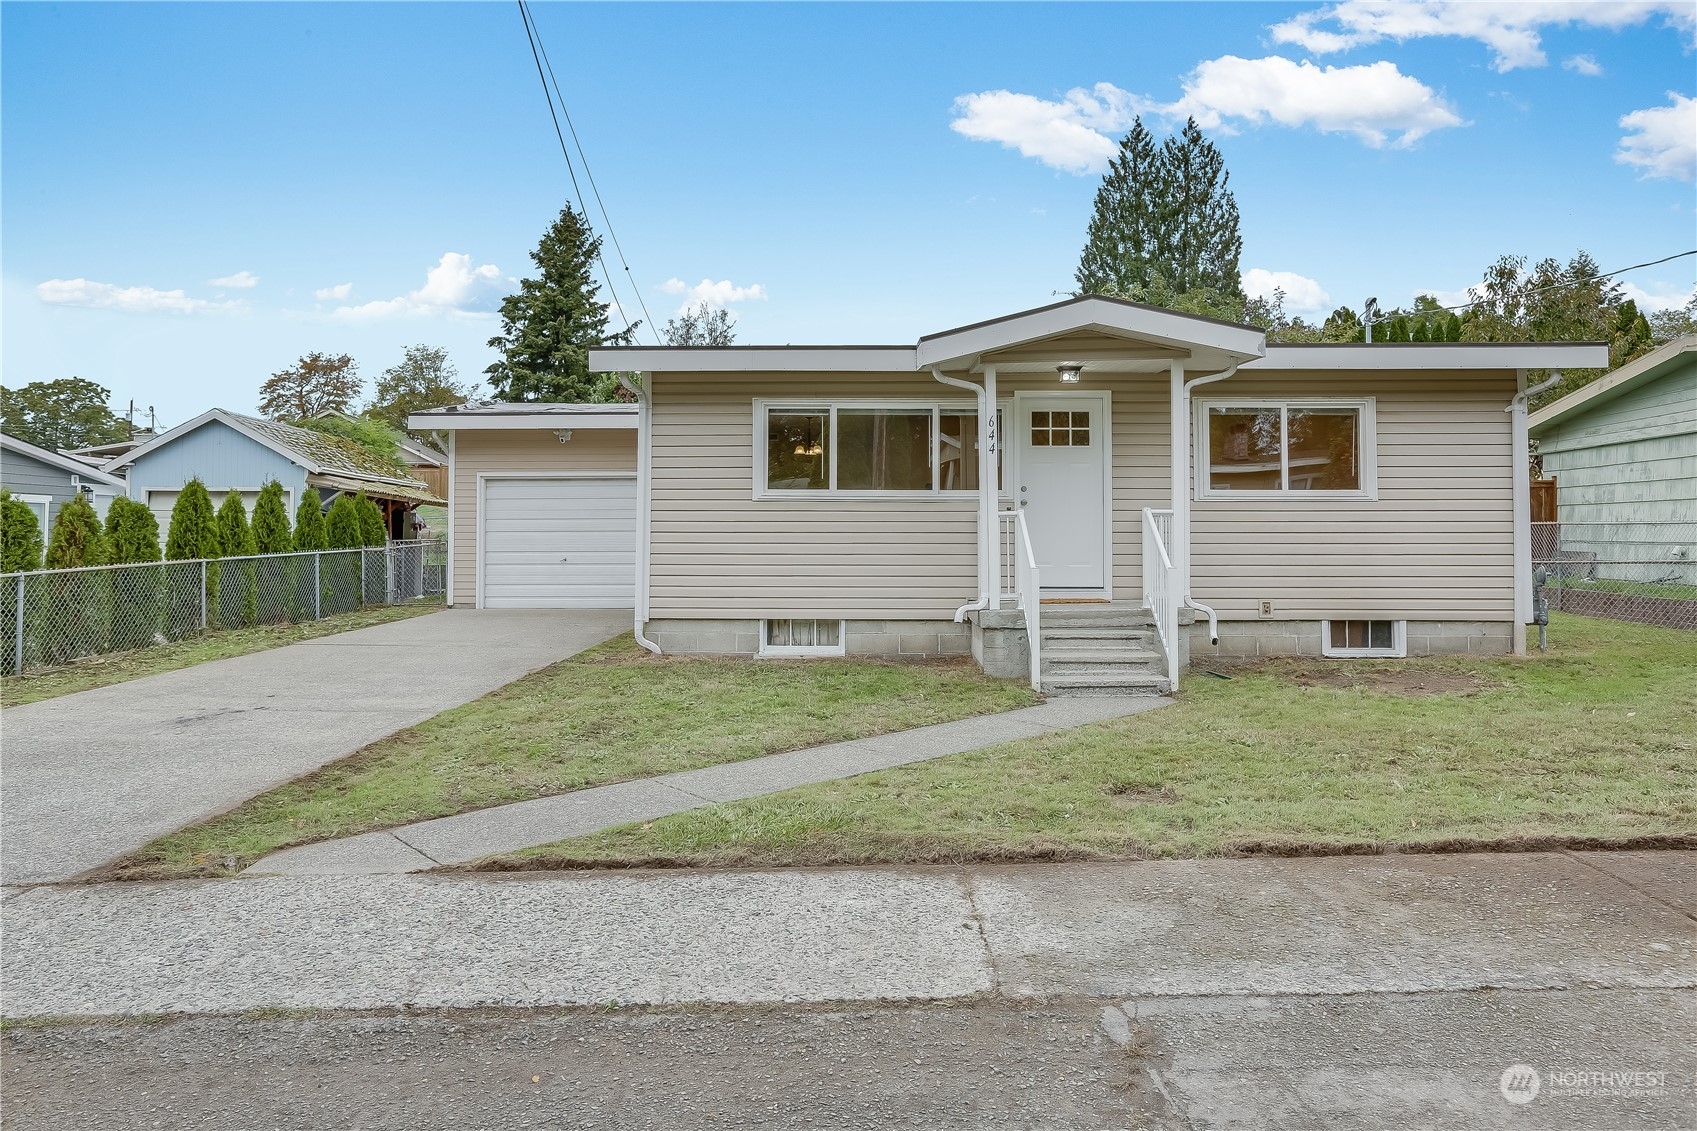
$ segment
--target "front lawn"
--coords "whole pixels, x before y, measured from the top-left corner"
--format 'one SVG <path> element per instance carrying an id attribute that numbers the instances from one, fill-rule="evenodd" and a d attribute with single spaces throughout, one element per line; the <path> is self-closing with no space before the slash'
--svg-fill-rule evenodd
<path id="1" fill-rule="evenodd" d="M 131 651 L 93 656 L 62 666 L 0 678 L 0 706 L 13 707 L 201 664 L 400 620 L 443 609 L 440 596 L 400 605 L 372 606 L 311 621 L 214 630 L 201 635 Z"/>
<path id="2" fill-rule="evenodd" d="M 114 865 L 109 874 L 120 879 L 227 874 L 281 848 L 619 781 L 635 779 L 1027 706 L 1037 699 L 1027 686 L 986 677 L 968 661 L 890 662 L 843 660 L 760 661 L 650 656 L 627 635 L 405 730 L 293 782 L 259 795 L 227 814 L 156 841 Z"/>
<path id="3" fill-rule="evenodd" d="M 1697 634 L 1572 616 L 1554 616 L 1548 656 L 1387 661 L 1282 661 L 1232 671 L 1229 681 L 1193 671 L 1177 706 L 1068 732 L 697 811 L 544 847 L 489 863 L 491 867 L 900 863 L 1023 859 L 1181 857 L 1257 852 L 1355 851 L 1454 842 L 1515 846 L 1552 839 L 1697 837 Z"/>

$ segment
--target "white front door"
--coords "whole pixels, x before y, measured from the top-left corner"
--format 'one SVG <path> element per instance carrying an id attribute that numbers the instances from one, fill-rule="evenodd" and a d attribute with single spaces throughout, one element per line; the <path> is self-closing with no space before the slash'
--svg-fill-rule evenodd
<path id="1" fill-rule="evenodd" d="M 1107 471 L 1109 454 L 1108 403 L 1104 393 L 1017 396 L 1018 443 L 1016 504 L 1025 515 L 1044 591 L 1101 591 L 1107 589 Z"/>

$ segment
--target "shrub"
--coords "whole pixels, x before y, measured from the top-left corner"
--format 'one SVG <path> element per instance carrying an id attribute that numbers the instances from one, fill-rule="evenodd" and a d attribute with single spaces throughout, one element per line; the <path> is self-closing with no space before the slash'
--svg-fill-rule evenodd
<path id="1" fill-rule="evenodd" d="M 326 538 L 329 549 L 347 549 L 358 548 L 364 545 L 359 506 L 354 496 L 343 492 L 336 497 L 331 506 L 326 523 Z"/>
<path id="2" fill-rule="evenodd" d="M 294 558 L 290 567 L 293 574 L 289 590 L 291 594 L 291 619 L 299 619 L 318 615 L 325 590 L 322 577 L 315 591 L 314 580 L 322 563 L 317 558 Z M 296 551 L 320 551 L 327 548 L 326 532 L 321 498 L 317 489 L 309 486 L 305 489 L 296 513 L 293 544 Z"/>
<path id="3" fill-rule="evenodd" d="M 111 577 L 105 570 L 52 575 L 46 578 L 45 609 L 45 648 L 49 661 L 60 663 L 106 650 L 111 613 Z M 59 507 L 44 562 L 49 570 L 68 570 L 108 564 L 109 552 L 101 520 L 86 497 L 79 493 Z"/>
<path id="4" fill-rule="evenodd" d="M 385 546 L 388 540 L 387 529 L 380 509 L 377 503 L 366 496 L 362 489 L 356 497 L 360 515 L 363 544 L 367 546 Z"/>
<path id="5" fill-rule="evenodd" d="M 284 490 L 280 483 L 274 480 L 265 484 L 256 501 L 251 524 L 256 554 L 265 555 L 286 553 L 294 549 L 292 533 L 284 501 Z M 261 559 L 255 563 L 256 619 L 262 623 L 274 623 L 288 619 L 290 603 L 287 596 L 292 590 L 288 584 L 291 569 L 295 569 L 294 559 Z"/>
<path id="6" fill-rule="evenodd" d="M 301 427 L 357 444 L 375 455 L 395 473 L 403 473 L 405 469 L 400 443 L 403 434 L 385 423 L 365 417 L 331 416 L 308 418 L 298 423 Z"/>
<path id="7" fill-rule="evenodd" d="M 326 556 L 323 575 L 327 582 L 325 598 L 327 610 L 339 612 L 350 610 L 360 605 L 363 585 L 363 552 L 330 554 Z M 331 506 L 326 521 L 327 540 L 331 550 L 359 551 L 363 544 L 359 507 L 354 496 L 343 492 L 336 497 Z"/>
<path id="8" fill-rule="evenodd" d="M 161 561 L 157 519 L 145 504 L 125 497 L 113 499 L 106 518 L 106 535 L 112 564 L 138 563 L 112 573 L 112 613 L 111 646 L 119 651 L 148 646 L 159 632 L 163 606 L 165 566 L 155 564 Z"/>
<path id="9" fill-rule="evenodd" d="M 221 570 L 219 617 L 221 623 L 251 625 L 257 621 L 254 562 L 246 561 L 232 564 Z M 250 557 L 256 553 L 256 541 L 248 522 L 244 503 L 239 492 L 231 489 L 216 513 L 222 552 L 225 557 Z"/>
<path id="10" fill-rule="evenodd" d="M 40 525 L 32 508 L 21 500 L 14 498 L 9 490 L 0 489 L 0 573 L 19 573 L 40 569 L 44 549 Z M 0 670 L 13 675 L 18 657 L 19 618 L 25 614 L 19 607 L 19 580 L 13 579 L 0 587 L 0 654 Z M 32 607 L 39 607 L 26 590 L 25 601 Z M 29 650 L 26 640 L 26 662 Z"/>
<path id="11" fill-rule="evenodd" d="M 167 561 L 187 561 L 217 558 L 222 554 L 216 515 L 207 488 L 198 478 L 193 478 L 180 491 L 172 512 L 165 551 Z M 168 570 L 168 594 L 164 629 L 167 636 L 173 639 L 198 631 L 202 626 L 203 611 L 209 623 L 217 606 L 218 567 L 209 561 L 204 571 L 205 585 L 202 592 L 202 569 L 198 566 L 183 566 Z"/>
<path id="12" fill-rule="evenodd" d="M 297 510 L 294 532 L 293 547 L 297 552 L 328 549 L 321 499 L 316 488 L 307 486 Z"/>

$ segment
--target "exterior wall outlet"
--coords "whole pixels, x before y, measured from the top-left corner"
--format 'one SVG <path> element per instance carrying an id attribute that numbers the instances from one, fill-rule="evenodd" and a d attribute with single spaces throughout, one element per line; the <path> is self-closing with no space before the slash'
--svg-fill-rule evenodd
<path id="1" fill-rule="evenodd" d="M 1257 617 L 1261 619 L 1267 619 L 1272 618 L 1275 614 L 1275 608 L 1273 599 L 1259 599 L 1257 606 Z"/>

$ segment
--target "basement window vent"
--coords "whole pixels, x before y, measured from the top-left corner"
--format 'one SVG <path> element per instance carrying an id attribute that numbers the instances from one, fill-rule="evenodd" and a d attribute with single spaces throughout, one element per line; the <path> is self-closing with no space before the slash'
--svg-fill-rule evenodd
<path id="1" fill-rule="evenodd" d="M 1402 657 L 1406 655 L 1406 622 L 1383 620 L 1322 620 L 1322 655 L 1329 657 L 1346 658 L 1369 657 Z"/>
<path id="2" fill-rule="evenodd" d="M 795 619 L 769 619 L 762 622 L 761 654 L 773 656 L 844 656 L 844 624 L 839 620 Z"/>

